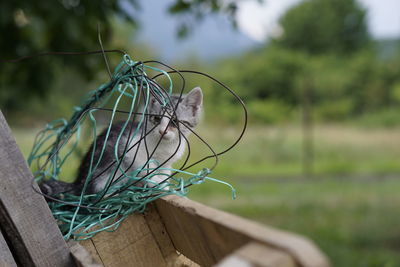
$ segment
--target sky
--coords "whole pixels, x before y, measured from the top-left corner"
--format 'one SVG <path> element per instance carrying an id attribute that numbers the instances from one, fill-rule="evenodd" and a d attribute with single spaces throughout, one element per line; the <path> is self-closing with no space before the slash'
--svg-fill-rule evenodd
<path id="1" fill-rule="evenodd" d="M 198 59 L 213 60 L 225 56 L 239 53 L 254 47 L 258 43 L 244 33 L 236 30 L 232 27 L 232 23 L 223 14 L 212 14 L 206 17 L 203 21 L 196 23 L 187 38 L 181 39 L 177 38 L 177 29 L 181 22 L 177 17 L 165 12 L 173 0 L 146 0 L 141 3 L 141 10 L 134 17 L 139 20 L 140 26 L 137 35 L 137 40 L 142 42 L 149 46 L 155 54 L 154 56 L 160 58 L 168 63 L 169 61 L 184 60 L 189 56 L 194 56 Z"/>
<path id="2" fill-rule="evenodd" d="M 279 17 L 289 8 L 295 4 L 301 2 L 301 0 L 265 0 L 264 4 L 260 4 L 255 1 L 242 1 L 239 6 L 238 19 L 240 31 L 242 32 L 252 39 L 260 42 L 265 41 L 268 37 L 276 35 L 280 33 L 278 22 Z M 359 0 L 360 4 L 367 8 L 368 12 L 368 23 L 371 34 L 376 38 L 400 38 L 400 0 Z"/>

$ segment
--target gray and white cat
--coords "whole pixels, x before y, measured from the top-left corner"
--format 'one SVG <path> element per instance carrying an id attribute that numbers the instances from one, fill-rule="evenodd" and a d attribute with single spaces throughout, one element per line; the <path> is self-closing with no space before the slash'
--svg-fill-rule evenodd
<path id="1" fill-rule="evenodd" d="M 125 175 L 122 175 L 143 168 L 147 169 L 135 174 L 141 178 L 149 173 L 149 169 L 159 168 L 150 177 L 146 185 L 151 187 L 169 179 L 170 171 L 163 168 L 171 168 L 172 164 L 182 157 L 185 150 L 187 138 L 200 121 L 202 112 L 203 94 L 200 87 L 196 87 L 187 94 L 180 97 L 176 95 L 170 96 L 170 103 L 164 108 L 155 97 L 150 97 L 147 113 L 148 118 L 147 123 L 143 123 L 137 134 L 133 137 L 133 132 L 138 126 L 138 122 L 129 122 L 122 134 L 123 127 L 125 122 L 119 122 L 112 125 L 106 141 L 107 129 L 100 134 L 81 162 L 76 181 L 72 183 L 67 183 L 55 180 L 48 180 L 40 185 L 42 192 L 48 195 L 55 195 L 66 192 L 78 195 L 82 190 L 89 173 L 90 168 L 98 163 L 104 145 L 104 151 L 100 161 L 91 174 L 91 182 L 87 185 L 85 194 L 97 193 L 107 187 L 107 182 L 112 176 L 114 181 L 123 184 Z M 124 149 L 126 154 L 118 165 L 115 159 L 124 154 Z M 93 164 L 91 161 L 93 149 L 95 149 L 93 156 Z M 117 149 L 119 156 L 115 155 Z M 135 186 L 144 186 L 141 184 Z"/>

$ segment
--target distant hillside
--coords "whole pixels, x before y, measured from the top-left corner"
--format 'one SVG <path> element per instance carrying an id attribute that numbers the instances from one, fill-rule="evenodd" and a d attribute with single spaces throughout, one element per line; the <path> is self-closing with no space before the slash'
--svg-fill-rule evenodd
<path id="1" fill-rule="evenodd" d="M 237 30 L 233 29 L 232 25 L 225 17 L 220 14 L 216 14 L 208 17 L 195 26 L 193 32 L 186 38 L 182 40 L 177 39 L 176 34 L 177 26 L 179 23 L 179 17 L 175 17 L 170 15 L 165 12 L 170 2 L 163 0 L 148 0 L 141 3 L 142 8 L 137 17 L 140 23 L 140 27 L 137 35 L 138 40 L 150 45 L 162 60 L 172 62 L 183 58 L 189 55 L 193 55 L 204 61 L 212 60 L 226 56 L 239 53 L 257 46 L 257 43 Z"/>
<path id="2" fill-rule="evenodd" d="M 396 53 L 399 53 L 400 51 L 400 39 L 380 39 L 382 40 L 377 40 L 375 41 L 377 49 L 379 54 L 382 59 L 389 59 L 396 55 Z"/>

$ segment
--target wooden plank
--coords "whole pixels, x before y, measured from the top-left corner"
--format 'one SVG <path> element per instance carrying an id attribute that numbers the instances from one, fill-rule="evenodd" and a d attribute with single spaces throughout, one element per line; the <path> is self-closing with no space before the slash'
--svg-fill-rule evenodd
<path id="1" fill-rule="evenodd" d="M 17 259 L 19 264 L 25 266 L 74 266 L 73 260 L 47 204 L 43 197 L 35 192 L 32 187 L 32 175 L 21 153 L 18 148 L 9 128 L 0 110 L 0 223 L 5 239 L 9 241 L 10 250 Z M 34 183 L 34 187 L 38 189 L 37 183 Z"/>
<path id="2" fill-rule="evenodd" d="M 17 265 L 11 252 L 9 249 L 7 244 L 1 232 L 0 233 L 0 266 L 13 267 L 17 267 Z"/>
<path id="3" fill-rule="evenodd" d="M 178 254 L 174 246 L 162 221 L 157 211 L 154 203 L 150 203 L 147 207 L 144 217 L 153 237 L 157 244 L 166 262 L 171 263 L 175 262 L 178 258 Z"/>
<path id="4" fill-rule="evenodd" d="M 79 244 L 81 245 L 87 250 L 94 259 L 95 261 L 99 263 L 103 266 L 105 266 L 104 265 L 99 254 L 98 253 L 95 246 L 94 245 L 92 239 L 86 239 L 88 240 L 80 241 Z"/>
<path id="5" fill-rule="evenodd" d="M 183 255 L 184 254 L 178 254 L 171 240 L 163 222 L 160 216 L 154 203 L 150 203 L 147 207 L 144 217 L 145 218 L 153 237 L 157 244 L 168 266 L 179 266 L 194 267 L 198 267 L 199 265 Z"/>
<path id="6" fill-rule="evenodd" d="M 101 261 L 98 261 L 91 255 L 92 254 L 77 242 L 73 240 L 69 240 L 68 243 L 69 248 L 77 266 L 78 267 L 103 267 L 103 265 L 99 263 Z"/>
<path id="7" fill-rule="evenodd" d="M 329 266 L 329 261 L 321 251 L 309 240 L 301 236 L 262 225 L 206 206 L 188 199 L 175 196 L 168 196 L 156 201 L 157 209 L 162 219 L 176 249 L 192 260 L 203 266 L 210 266 L 217 263 L 224 257 L 245 244 L 252 241 L 256 241 L 269 247 L 284 251 L 290 254 L 299 265 L 305 267 L 325 267 Z"/>
<path id="8" fill-rule="evenodd" d="M 163 266 L 168 266 L 142 214 L 131 214 L 128 218 L 123 221 L 117 231 L 113 232 L 101 232 L 94 236 L 91 241 L 94 246 L 97 253 L 105 267 L 136 266 L 134 267 Z M 88 247 L 88 241 L 79 242 L 85 247 Z"/>
<path id="9" fill-rule="evenodd" d="M 254 242 L 250 242 L 250 243 L 240 248 L 233 253 L 229 255 L 216 265 L 216 267 L 245 267 L 249 266 L 266 267 L 294 267 L 298 266 L 293 259 L 289 254 L 283 251 L 268 247 L 262 244 Z"/>

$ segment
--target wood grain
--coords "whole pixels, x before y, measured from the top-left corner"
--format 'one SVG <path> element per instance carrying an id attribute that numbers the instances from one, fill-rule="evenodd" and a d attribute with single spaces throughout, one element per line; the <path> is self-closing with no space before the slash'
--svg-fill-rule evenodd
<path id="1" fill-rule="evenodd" d="M 77 266 L 78 267 L 103 267 L 103 265 L 97 260 L 92 256 L 91 252 L 86 249 L 86 248 L 82 246 L 77 242 L 73 240 L 69 240 L 68 242 L 68 246 L 74 259 Z"/>
<path id="2" fill-rule="evenodd" d="M 160 250 L 162 255 L 168 264 L 169 265 L 173 265 L 178 259 L 178 254 L 161 219 L 156 208 L 154 203 L 150 203 L 147 208 L 146 213 L 145 211 L 144 217 L 153 237 L 157 244 Z"/>
<path id="3" fill-rule="evenodd" d="M 90 254 L 93 258 L 93 259 L 104 266 L 104 265 L 100 256 L 97 251 L 92 239 L 89 239 L 81 241 L 78 243 L 83 246 Z"/>
<path id="4" fill-rule="evenodd" d="M 38 194 L 33 190 L 31 185 L 32 175 L 21 153 L 1 112 L 0 113 L 0 224 L 6 239 L 9 241 L 10 249 L 21 265 L 30 266 L 56 266 L 60 267 L 67 266 L 74 266 L 73 260 L 47 204 L 42 196 Z M 35 182 L 34 186 L 38 188 Z"/>
<path id="5" fill-rule="evenodd" d="M 126 267 L 133 266 L 137 267 L 160 266 L 168 266 L 151 232 L 143 215 L 141 214 L 131 214 L 128 218 L 123 221 L 117 231 L 113 232 L 100 232 L 91 239 L 93 245 L 100 259 L 105 267 L 118 267 L 122 266 Z M 80 242 L 84 247 L 88 248 L 88 241 Z"/>
<path id="6" fill-rule="evenodd" d="M 7 244 L 1 232 L 0 233 L 0 267 L 17 267 L 17 265 L 11 252 L 9 249 Z"/>
<path id="7" fill-rule="evenodd" d="M 310 267 L 325 267 L 329 266 L 328 260 L 312 242 L 300 236 L 255 223 L 233 215 L 208 207 L 187 199 L 174 196 L 170 196 L 158 200 L 149 205 L 146 215 L 132 214 L 124 221 L 116 232 L 102 232 L 98 234 L 90 241 L 81 242 L 84 246 L 93 251 L 106 267 L 129 266 L 198 266 L 213 266 L 225 258 L 225 264 L 248 264 L 242 266 L 268 266 L 293 267 L 297 266 Z M 185 256 L 176 256 L 177 251 Z"/>
<path id="8" fill-rule="evenodd" d="M 309 240 L 301 236 L 262 225 L 206 206 L 188 199 L 175 196 L 168 196 L 156 201 L 157 209 L 176 249 L 195 262 L 203 266 L 210 266 L 215 264 L 227 255 L 251 241 L 255 241 L 275 249 L 287 252 L 295 260 L 298 265 L 305 267 L 325 267 L 329 266 L 329 262 L 323 253 Z"/>

